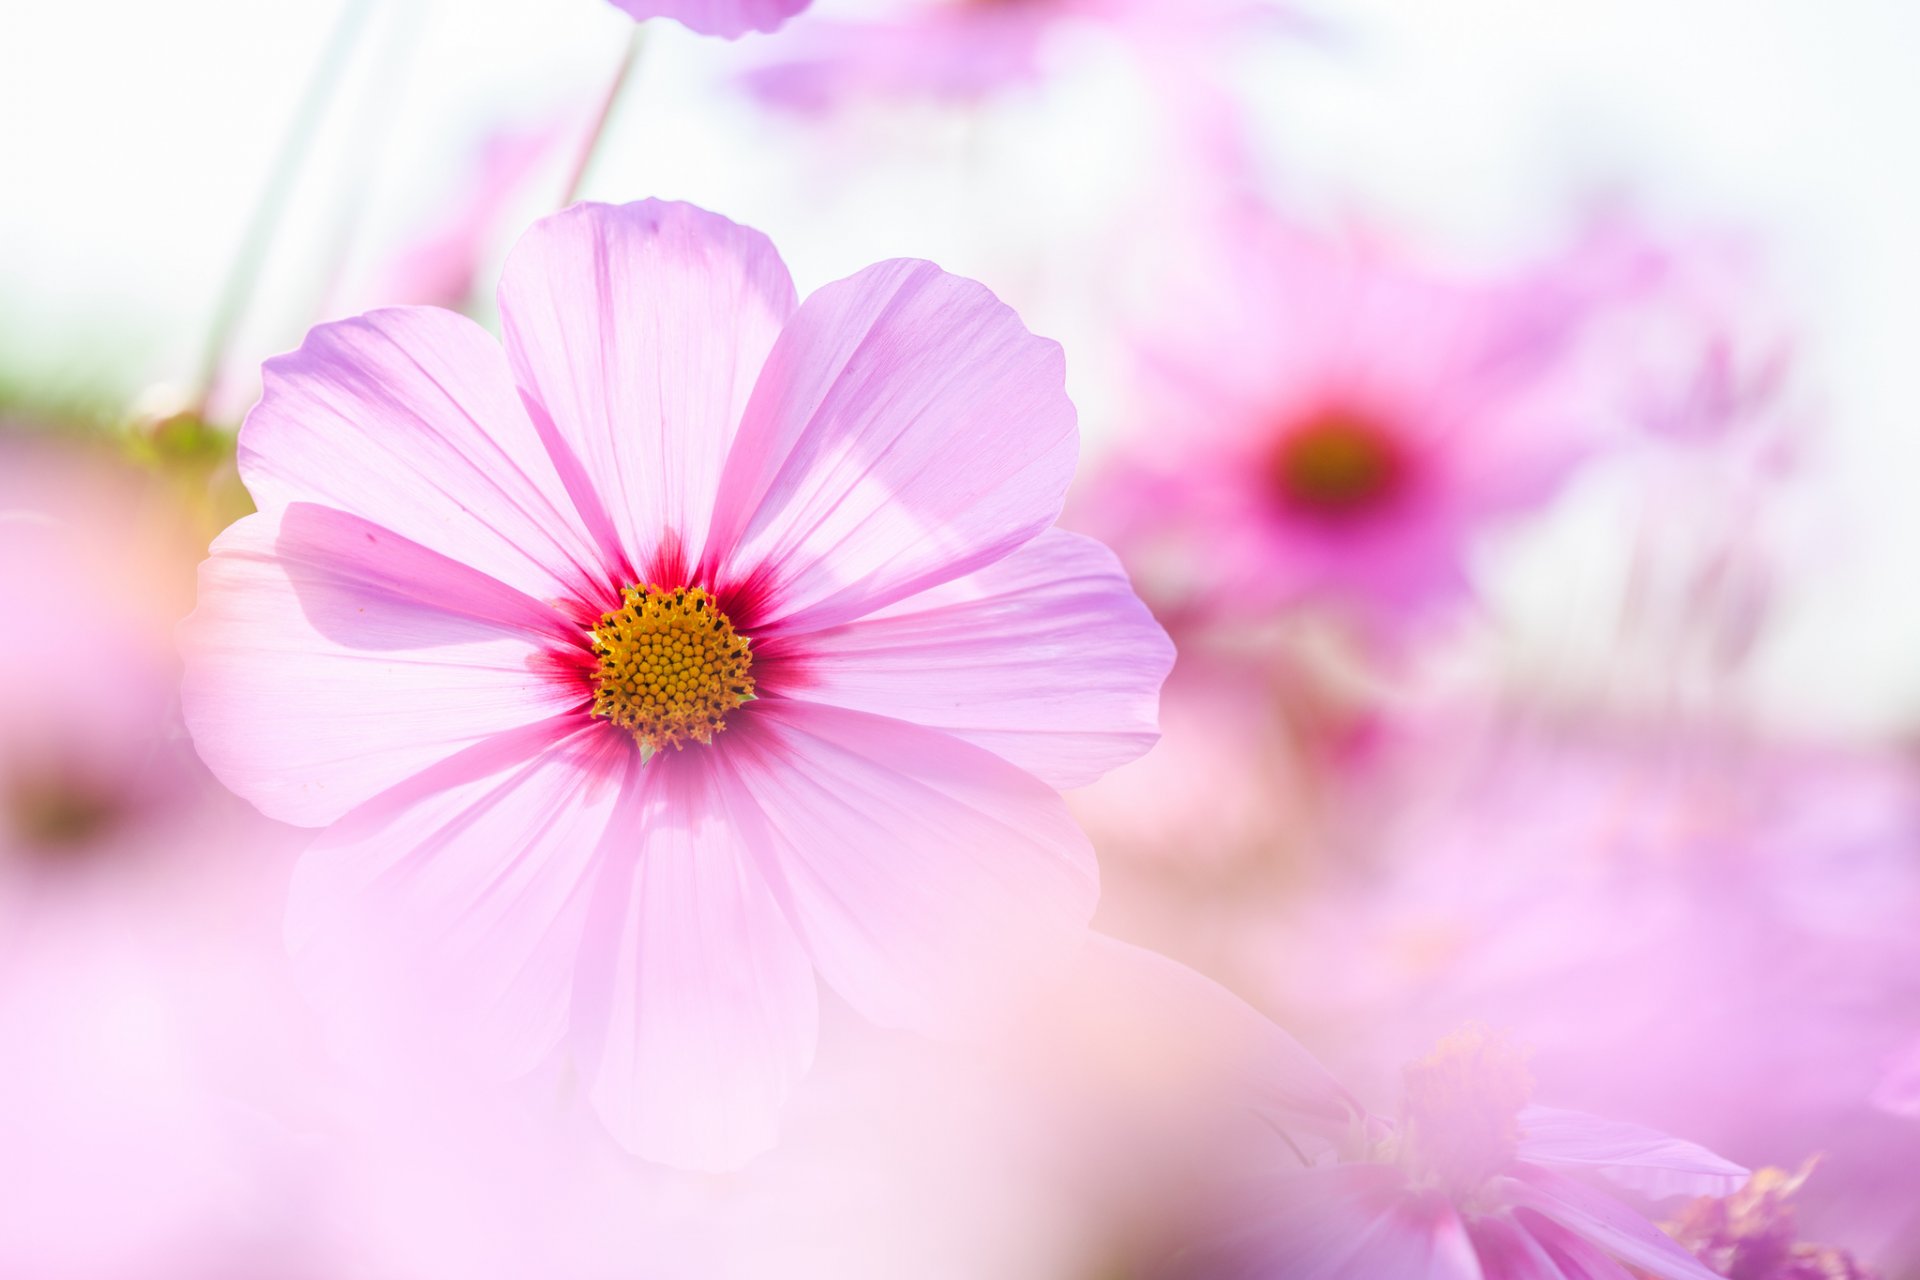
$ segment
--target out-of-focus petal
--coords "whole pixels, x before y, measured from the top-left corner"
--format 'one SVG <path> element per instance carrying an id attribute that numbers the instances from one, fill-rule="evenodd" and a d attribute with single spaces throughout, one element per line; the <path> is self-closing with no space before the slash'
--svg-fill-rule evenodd
<path id="1" fill-rule="evenodd" d="M 1715 1280 L 1713 1273 L 1640 1214 L 1625 1205 L 1562 1174 L 1522 1163 L 1514 1165 L 1511 1175 L 1496 1183 L 1500 1192 L 1508 1202 L 1534 1210 L 1590 1242 L 1607 1250 L 1618 1260 L 1660 1280 Z"/>
<path id="2" fill-rule="evenodd" d="M 656 757 L 606 836 L 589 921 L 574 980 L 573 1040 L 591 1104 L 621 1143 L 645 1158 L 685 1168 L 733 1169 L 773 1145 L 785 1098 L 811 1061 L 816 1029 L 815 978 L 807 956 L 772 897 L 740 835 L 739 824 L 757 820 L 729 809 L 710 751 Z"/>
<path id="3" fill-rule="evenodd" d="M 1530 1105 L 1520 1115 L 1519 1159 L 1564 1169 L 1590 1171 L 1621 1189 L 1656 1200 L 1681 1196 L 1726 1196 L 1745 1185 L 1750 1171 L 1698 1145 L 1646 1127 L 1567 1110 Z"/>
<path id="4" fill-rule="evenodd" d="M 1064 361 L 1058 344 L 1036 337 L 985 288 L 923 262 L 899 260 L 879 264 L 810 295 L 783 330 L 754 391 L 725 470 L 709 547 L 725 558 L 724 580 L 740 582 L 748 598 L 766 603 L 760 619 L 784 629 L 815 629 L 858 617 L 996 561 L 1051 526 L 1059 512 L 1078 452 L 1075 412 L 1064 390 Z"/>
<path id="5" fill-rule="evenodd" d="M 1466 1226 L 1485 1280 L 1562 1280 L 1563 1273 L 1555 1261 L 1541 1244 L 1508 1218 L 1496 1214 L 1471 1220 Z"/>
<path id="6" fill-rule="evenodd" d="M 1565 1280 L 1634 1280 L 1633 1274 L 1607 1254 L 1555 1222 L 1530 1209 L 1514 1210 L 1512 1217 L 1553 1259 Z"/>
<path id="7" fill-rule="evenodd" d="M 609 561 L 627 569 L 626 581 L 679 580 L 700 554 L 729 444 L 768 351 L 795 304 L 792 279 L 766 236 L 689 205 L 651 200 L 624 205 L 579 204 L 537 223 L 518 241 L 503 270 L 499 300 L 511 368 L 568 489 Z"/>
<path id="8" fill-rule="evenodd" d="M 1341 1164 L 1261 1181 L 1247 1204 L 1236 1208 L 1240 1229 L 1209 1244 L 1181 1274 L 1200 1280 L 1265 1280 L 1280 1276 L 1314 1280 L 1481 1280 L 1482 1274 L 1464 1224 L 1444 1195 L 1412 1193 L 1401 1170 L 1380 1164 Z"/>
<path id="9" fill-rule="evenodd" d="M 1138 599 L 1113 554 L 1092 539 L 1053 529 L 992 566 L 901 602 L 874 616 L 802 637 L 796 646 L 798 697 L 925 724 L 985 747 L 1057 787 L 1082 786 L 1145 752 L 1157 738 L 1158 693 L 1175 657 L 1171 641 Z"/>
<path id="10" fill-rule="evenodd" d="M 265 362 L 263 396 L 240 429 L 238 462 L 246 487 L 262 510 L 308 501 L 356 515 L 542 600 L 578 592 L 605 578 L 555 470 L 518 396 L 498 343 L 465 317 L 432 308 L 394 308 L 315 327 L 298 350 Z"/>
<path id="11" fill-rule="evenodd" d="M 696 32 L 733 39 L 751 31 L 768 32 L 776 30 L 792 17 L 807 8 L 812 0 L 610 0 L 614 5 L 638 20 L 665 17 L 679 22 Z"/>
<path id="12" fill-rule="evenodd" d="M 186 663 L 182 707 L 200 753 L 221 780 L 273 817 L 303 825 L 323 825 L 378 793 L 477 741 L 560 715 L 581 701 L 578 690 L 556 675 L 551 655 L 567 644 L 557 612 L 502 583 L 360 518 L 324 507 L 302 503 L 244 518 L 220 536 L 201 568 L 199 608 L 180 628 Z"/>
<path id="13" fill-rule="evenodd" d="M 359 1060 L 420 1064 L 429 1071 L 455 1064 L 481 1076 L 506 1080 L 534 1068 L 563 1036 L 594 857 L 629 779 L 632 744 L 595 726 L 557 744 L 538 726 L 495 736 L 362 806 L 322 834 L 297 867 L 289 898 L 287 940 L 302 981 L 340 1051 Z"/>
<path id="14" fill-rule="evenodd" d="M 728 728 L 725 759 L 734 775 L 727 802 L 823 978 L 864 1015 L 884 1025 L 937 1032 L 978 1024 L 1004 1010 L 1009 993 L 1029 989 L 1060 969 L 1082 938 L 1098 892 L 1092 852 L 1056 792 L 981 748 L 918 726 L 835 708 L 767 699 Z"/>

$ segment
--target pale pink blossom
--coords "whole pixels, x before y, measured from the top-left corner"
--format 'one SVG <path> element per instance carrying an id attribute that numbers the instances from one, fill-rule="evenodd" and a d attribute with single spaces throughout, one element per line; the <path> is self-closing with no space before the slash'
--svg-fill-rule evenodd
<path id="1" fill-rule="evenodd" d="M 735 39 L 749 32 L 768 32 L 776 30 L 795 15 L 807 8 L 812 0 L 610 0 L 638 21 L 662 17 L 672 19 L 699 33 Z"/>
<path id="2" fill-rule="evenodd" d="M 581 113 L 568 111 L 542 121 L 494 127 L 477 140 L 454 188 L 434 204 L 435 216 L 413 231 L 384 264 L 374 293 L 384 303 L 418 303 L 458 310 L 468 306 L 481 282 L 482 270 L 504 244 L 513 211 L 533 194 L 554 157 L 582 135 Z"/>
<path id="3" fill-rule="evenodd" d="M 944 1032 L 992 1013 L 1011 983 L 1038 981 L 1077 941 L 1097 893 L 1092 853 L 1057 795 L 1146 750 L 1171 648 L 1104 547 L 1052 528 L 1078 448 L 1057 346 L 1034 337 L 986 289 L 915 261 L 881 263 L 797 303 L 785 269 L 766 238 L 689 205 L 578 206 L 535 225 L 511 255 L 500 290 L 506 349 L 464 318 L 431 309 L 393 309 L 314 329 L 299 352 L 268 362 L 264 398 L 242 427 L 239 468 L 261 510 L 222 534 L 203 569 L 199 609 L 184 628 L 187 721 L 220 778 L 274 817 L 324 829 L 296 875 L 287 929 L 298 962 L 343 1044 L 425 1043 L 492 1075 L 519 1076 L 564 1053 L 582 1095 L 630 1150 L 674 1164 L 735 1165 L 771 1144 L 781 1103 L 813 1054 L 816 973 L 861 1013 L 885 1025 Z"/>

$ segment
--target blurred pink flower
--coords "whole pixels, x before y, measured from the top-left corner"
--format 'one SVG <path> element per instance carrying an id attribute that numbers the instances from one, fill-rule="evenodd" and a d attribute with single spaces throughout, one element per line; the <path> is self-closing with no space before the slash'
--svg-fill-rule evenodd
<path id="1" fill-rule="evenodd" d="M 1387 1046 L 1475 1016 L 1509 1027 L 1536 1049 L 1532 1067 L 1544 1087 L 1575 1105 L 1676 1126 L 1750 1164 L 1792 1164 L 1824 1152 L 1826 1171 L 1805 1197 L 1816 1232 L 1869 1256 L 1913 1250 L 1912 1162 L 1920 1156 L 1920 1135 L 1869 1109 L 1883 1067 L 1911 1035 L 1920 1002 L 1920 963 L 1911 922 L 1920 914 L 1920 871 L 1910 854 L 1920 825 L 1920 793 L 1904 755 L 1761 743 L 1730 734 L 1513 730 L 1486 741 L 1467 723 L 1438 724 L 1419 751 L 1444 741 L 1455 758 L 1418 793 L 1372 802 L 1386 815 L 1369 856 L 1330 874 L 1247 940 L 1247 957 L 1289 1024 L 1332 1046 L 1335 1069 L 1357 1074 Z"/>
<path id="2" fill-rule="evenodd" d="M 295 1260 L 315 1256 L 300 1191 L 301 1159 L 285 1118 L 306 1105 L 312 1044 L 303 1036 L 271 905 L 283 896 L 293 833 L 244 807 L 207 777 L 179 723 L 172 627 L 189 605 L 196 547 L 191 522 L 167 486 L 98 445 L 0 436 L 0 731 L 0 1187 L 0 1274 L 83 1280 L 199 1280 L 213 1276 L 315 1274 Z"/>
<path id="3" fill-rule="evenodd" d="M 796 303 L 787 272 L 765 237 L 686 205 L 578 206 L 535 225 L 512 254 L 500 289 L 507 353 L 469 321 L 431 309 L 394 309 L 315 329 L 299 352 L 268 362 L 265 395 L 242 429 L 239 466 L 261 510 L 221 535 L 202 571 L 200 608 L 185 626 L 187 716 L 203 756 L 223 780 L 276 818 L 326 828 L 296 876 L 287 933 L 310 986 L 348 1041 L 429 1041 L 501 1075 L 529 1072 L 565 1041 L 591 1104 L 621 1141 L 643 1156 L 693 1166 L 737 1165 L 771 1143 L 781 1102 L 813 1053 L 816 972 L 862 1013 L 888 1026 L 944 1030 L 993 1008 L 1009 982 L 1030 982 L 1077 940 L 1097 893 L 1092 853 L 1057 795 L 1146 750 L 1172 649 L 1106 550 L 1051 526 L 1075 462 L 1076 432 L 1057 345 L 1035 338 L 986 289 L 917 261 L 884 262 Z"/>
<path id="4" fill-rule="evenodd" d="M 808 7 L 812 0 L 610 0 L 613 4 L 638 20 L 663 17 L 672 19 L 699 33 L 735 39 L 750 31 L 769 32 L 778 29 L 789 19 Z"/>
<path id="5" fill-rule="evenodd" d="M 1531 1081 L 1516 1049 L 1471 1027 L 1444 1040 L 1434 1054 L 1405 1069 L 1405 1103 L 1396 1125 L 1373 1120 L 1356 1125 L 1356 1150 L 1337 1163 L 1312 1164 L 1285 1157 L 1230 1204 L 1231 1233 L 1194 1253 L 1176 1273 L 1206 1278 L 1284 1276 L 1301 1280 L 1353 1280 L 1487 1277 L 1491 1280 L 1595 1280 L 1639 1275 L 1667 1280 L 1707 1280 L 1712 1274 L 1639 1212 L 1592 1183 L 1599 1182 L 1636 1197 L 1659 1199 L 1678 1194 L 1725 1194 L 1743 1183 L 1747 1172 L 1701 1148 L 1657 1132 L 1578 1113 L 1527 1105 Z"/>
<path id="6" fill-rule="evenodd" d="M 0 646 L 0 850 L 14 867 L 29 857 L 45 865 L 111 836 L 142 811 L 170 803 L 181 757 L 164 749 L 177 674 L 167 631 L 186 602 L 168 593 L 164 547 L 125 536 L 140 524 L 141 487 L 126 470 L 82 460 L 78 449 L 5 440 L 0 477 L 0 609 L 8 619 Z"/>
<path id="7" fill-rule="evenodd" d="M 1333 601 L 1373 620 L 1392 620 L 1465 595 L 1467 552 L 1480 531 L 1545 503 L 1609 434 L 1609 407 L 1585 380 L 1582 345 L 1609 305 L 1640 287 L 1641 263 L 1628 246 L 1588 245 L 1525 272 L 1479 279 L 1438 274 L 1375 243 L 1336 244 L 1262 209 L 1236 206 L 1214 228 L 1200 266 L 1188 265 L 1160 298 L 1141 348 L 1149 382 L 1134 436 L 1090 483 L 1074 519 L 1116 545 L 1156 607 L 1217 618 L 1257 619 L 1304 600 Z"/>
<path id="8" fill-rule="evenodd" d="M 457 187 L 433 205 L 437 216 L 391 257 L 382 280 L 369 292 L 384 304 L 405 303 L 464 309 L 473 298 L 484 262 L 503 242 L 500 238 L 516 204 L 526 195 L 548 161 L 581 132 L 580 112 L 566 112 L 538 124 L 495 128 L 480 140 Z"/>
<path id="9" fill-rule="evenodd" d="M 1089 21 L 1114 27 L 1164 63 L 1176 53 L 1260 21 L 1279 22 L 1284 11 L 1261 0 L 910 0 L 882 16 L 859 22 L 813 21 L 746 77 L 751 90 L 770 104 L 799 111 L 821 111 L 858 98 L 923 98 L 964 102 L 1040 75 L 1044 43 L 1061 25 Z"/>
<path id="10" fill-rule="evenodd" d="M 1920 1038 L 1916 1038 L 1893 1055 L 1872 1096 L 1874 1105 L 1892 1114 L 1920 1119 Z"/>

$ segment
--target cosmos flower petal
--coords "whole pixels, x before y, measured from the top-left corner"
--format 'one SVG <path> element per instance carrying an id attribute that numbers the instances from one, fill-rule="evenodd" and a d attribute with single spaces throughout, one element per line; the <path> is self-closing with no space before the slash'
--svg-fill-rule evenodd
<path id="1" fill-rule="evenodd" d="M 557 742 L 545 725 L 498 735 L 376 798 L 321 834 L 295 870 L 285 930 L 298 975 L 337 1049 L 351 1059 L 420 1064 L 429 1072 L 449 1066 L 504 1080 L 535 1068 L 563 1035 L 594 857 L 623 790 L 631 745 L 589 728 Z"/>
<path id="2" fill-rule="evenodd" d="M 1606 1253 L 1553 1221 L 1530 1209 L 1522 1208 L 1513 1211 L 1512 1218 L 1551 1256 L 1565 1280 L 1633 1280 L 1632 1274 Z"/>
<path id="3" fill-rule="evenodd" d="M 762 868 L 823 979 L 861 1013 L 884 1025 L 939 1033 L 975 1026 L 1004 1007 L 1007 996 L 1059 972 L 1081 940 L 1098 892 L 1092 851 L 1056 793 L 989 752 L 930 729 L 838 708 L 768 699 L 728 729 L 725 758 L 735 777 L 729 805 L 760 858 Z"/>
<path id="4" fill-rule="evenodd" d="M 1376 1280 L 1388 1276 L 1410 1280 L 1479 1280 L 1482 1274 L 1460 1215 L 1443 1196 L 1413 1194 L 1402 1171 L 1388 1165 L 1357 1163 L 1314 1168 L 1264 1179 L 1247 1187 L 1247 1203 L 1235 1211 L 1236 1231 L 1209 1244 L 1195 1275 L 1251 1280 L 1280 1276 L 1305 1280 Z"/>
<path id="5" fill-rule="evenodd" d="M 181 705 L 198 749 L 217 776 L 272 817 L 302 825 L 322 825 L 415 773 L 490 735 L 547 720 L 579 702 L 579 694 L 555 679 L 546 655 L 563 643 L 556 612 L 510 587 L 354 516 L 324 507 L 300 503 L 247 517 L 218 537 L 201 569 L 198 609 L 180 628 L 186 663 Z"/>
<path id="6" fill-rule="evenodd" d="M 772 32 L 810 5 L 811 0 L 611 0 L 616 6 L 638 20 L 665 17 L 679 22 L 696 32 L 733 39 L 751 31 Z"/>
<path id="7" fill-rule="evenodd" d="M 628 582 L 679 578 L 685 564 L 698 559 L 728 448 L 760 367 L 795 303 L 792 279 L 766 236 L 689 205 L 652 200 L 623 205 L 579 204 L 536 223 L 517 243 L 505 267 L 498 295 L 511 368 L 568 489 L 609 562 L 626 564 Z"/>
<path id="8" fill-rule="evenodd" d="M 1572 1171 L 1591 1171 L 1620 1189 L 1656 1200 L 1680 1196 L 1726 1196 L 1738 1190 L 1748 1179 L 1750 1171 L 1698 1145 L 1649 1128 L 1584 1113 L 1531 1105 L 1520 1115 L 1521 1137 L 1517 1155 L 1526 1161 Z"/>
<path id="9" fill-rule="evenodd" d="M 1486 1280 L 1563 1280 L 1563 1272 L 1555 1260 L 1541 1244 L 1511 1220 L 1501 1215 L 1488 1215 L 1469 1221 L 1467 1230 Z"/>
<path id="10" fill-rule="evenodd" d="M 1563 1174 L 1519 1161 L 1499 1184 L 1504 1197 L 1513 1205 L 1531 1208 L 1588 1241 L 1603 1248 L 1621 1262 L 1660 1280 L 1712 1280 L 1714 1274 L 1641 1215 L 1622 1203 Z"/>
<path id="11" fill-rule="evenodd" d="M 808 630 L 844 622 L 992 563 L 1045 530 L 1057 518 L 1078 451 L 1075 412 L 1064 390 L 1064 360 L 1057 344 L 1036 337 L 985 288 L 924 262 L 899 260 L 879 264 L 810 295 L 783 331 L 757 384 L 724 473 L 710 547 L 725 555 L 726 574 L 769 602 L 766 621 L 781 629 Z"/>
<path id="12" fill-rule="evenodd" d="M 256 504 L 264 510 L 302 501 L 330 506 L 365 519 L 542 600 L 565 594 L 598 580 L 595 556 L 549 458 L 516 392 L 498 344 L 476 324 L 451 312 L 419 307 L 383 310 L 313 328 L 299 350 L 265 362 L 263 396 L 240 429 L 239 470 Z"/>
<path id="13" fill-rule="evenodd" d="M 604 841 L 591 914 L 574 979 L 572 1036 L 589 1099 L 620 1143 L 644 1158 L 685 1168 L 733 1169 L 774 1144 L 781 1105 L 811 1061 L 816 1029 L 815 979 L 808 957 L 774 901 L 739 833 L 709 751 L 663 755 L 652 762 Z"/>
<path id="14" fill-rule="evenodd" d="M 1142 754 L 1157 740 L 1158 691 L 1173 663 L 1173 644 L 1137 598 L 1116 558 L 1097 541 L 1052 529 L 999 562 L 857 621 L 804 636 L 801 697 L 936 727 L 992 751 L 1056 787 L 1080 787 Z"/>

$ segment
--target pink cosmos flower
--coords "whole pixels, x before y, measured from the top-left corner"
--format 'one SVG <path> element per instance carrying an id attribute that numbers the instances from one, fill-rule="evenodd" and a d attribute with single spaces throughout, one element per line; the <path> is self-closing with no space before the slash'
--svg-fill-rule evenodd
<path id="1" fill-rule="evenodd" d="M 735 39 L 750 31 L 769 32 L 776 30 L 792 17 L 808 7 L 812 0 L 611 0 L 616 6 L 639 21 L 659 17 L 670 18 L 699 33 Z"/>
<path id="2" fill-rule="evenodd" d="M 1097 894 L 1093 857 L 1054 788 L 1081 785 L 1147 749 L 1171 648 L 1109 553 L 1088 539 L 1050 529 L 1075 463 L 1076 433 L 1057 346 L 1033 336 L 984 288 L 917 261 L 882 262 L 797 304 L 786 269 L 764 236 L 684 204 L 581 205 L 536 224 L 511 254 L 500 290 L 506 351 L 464 318 L 431 309 L 394 309 L 315 329 L 299 351 L 267 363 L 264 396 L 242 429 L 238 463 L 260 509 L 216 540 L 184 638 L 188 724 L 214 772 L 270 815 L 324 830 L 292 887 L 288 937 L 315 996 L 348 1042 L 426 1041 L 503 1075 L 529 1072 L 565 1043 L 582 1093 L 622 1143 L 646 1157 L 693 1166 L 735 1165 L 771 1143 L 781 1101 L 813 1052 L 816 972 L 857 1010 L 883 1024 L 937 1032 L 992 1009 L 1009 982 L 1033 980 L 1077 940 Z"/>
<path id="3" fill-rule="evenodd" d="M 1635 256 L 1610 243 L 1504 277 L 1450 277 L 1398 256 L 1379 243 L 1334 243 L 1260 208 L 1237 206 L 1222 216 L 1214 241 L 1232 254 L 1187 267 L 1157 304 L 1161 317 L 1140 344 L 1150 379 L 1139 434 L 1095 482 L 1075 517 L 1118 547 L 1158 607 L 1245 619 L 1306 600 L 1332 601 L 1372 617 L 1397 617 L 1464 595 L 1469 544 L 1486 527 L 1547 502 L 1607 434 L 1606 405 L 1584 378 L 1582 343 L 1609 301 L 1637 287 Z"/>
<path id="4" fill-rule="evenodd" d="M 1656 1199 L 1679 1194 L 1727 1194 L 1745 1181 L 1746 1171 L 1704 1149 L 1647 1129 L 1579 1113 L 1527 1105 L 1530 1083 L 1518 1052 L 1481 1030 L 1470 1028 L 1445 1039 L 1434 1054 L 1406 1068 L 1406 1099 L 1397 1122 L 1358 1117 L 1342 1160 L 1317 1163 L 1287 1134 L 1273 1166 L 1229 1203 L 1230 1231 L 1184 1257 L 1174 1273 L 1208 1279 L 1280 1276 L 1301 1280 L 1561 1280 L 1626 1280 L 1635 1275 L 1670 1280 L 1705 1280 L 1713 1274 L 1614 1193 Z"/>

